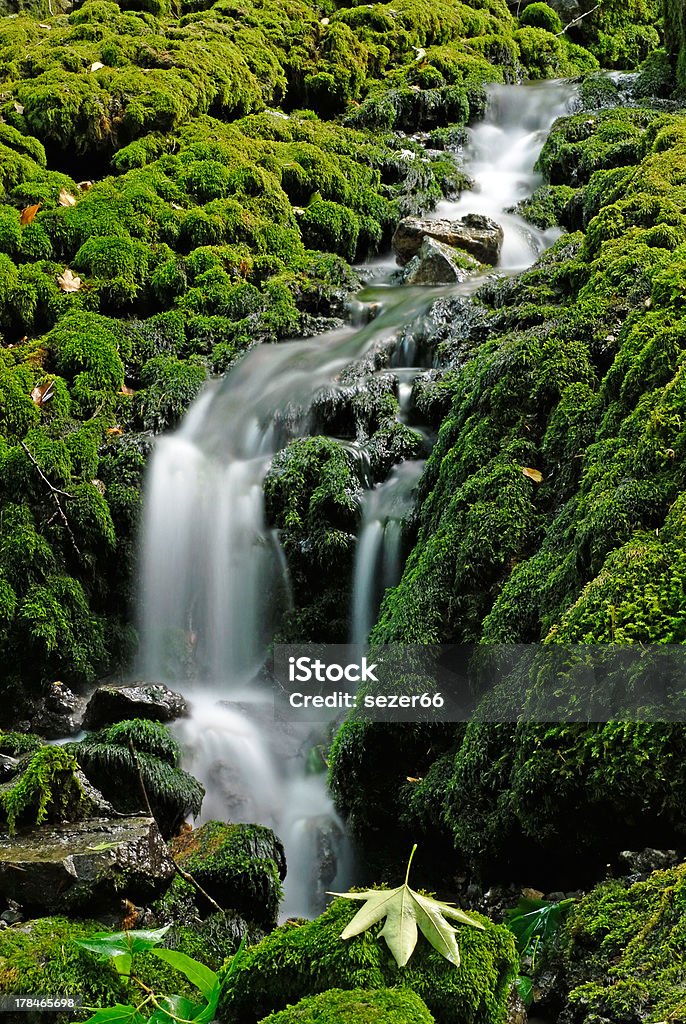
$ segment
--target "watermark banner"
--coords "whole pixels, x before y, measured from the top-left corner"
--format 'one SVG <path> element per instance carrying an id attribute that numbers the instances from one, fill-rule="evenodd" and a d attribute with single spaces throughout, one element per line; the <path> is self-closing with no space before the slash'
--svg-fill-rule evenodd
<path id="1" fill-rule="evenodd" d="M 276 685 L 276 711 L 279 716 L 298 721 L 327 721 L 348 715 L 380 722 L 602 722 L 613 721 L 686 722 L 686 645 L 500 645 L 476 646 L 385 645 L 368 649 L 355 645 L 299 645 L 275 645 L 270 666 Z"/>

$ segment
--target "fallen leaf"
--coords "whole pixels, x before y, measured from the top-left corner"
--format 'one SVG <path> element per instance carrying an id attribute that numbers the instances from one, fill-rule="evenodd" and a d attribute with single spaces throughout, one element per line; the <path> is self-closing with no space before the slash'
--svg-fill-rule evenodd
<path id="1" fill-rule="evenodd" d="M 521 890 L 521 895 L 528 899 L 539 899 L 537 900 L 543 899 L 544 893 L 538 890 L 531 888 L 526 888 L 526 887 Z"/>
<path id="2" fill-rule="evenodd" d="M 341 934 L 341 938 L 345 940 L 360 934 L 384 918 L 385 922 L 380 934 L 384 939 L 399 967 L 406 966 L 415 948 L 419 929 L 434 948 L 457 967 L 461 963 L 456 938 L 456 929 L 444 918 L 449 917 L 463 924 L 484 930 L 484 926 L 450 903 L 446 903 L 421 895 L 410 888 L 407 882 L 410 865 L 403 885 L 393 890 L 384 889 L 330 894 L 347 899 L 364 901 L 364 905 L 353 918 Z"/>
<path id="3" fill-rule="evenodd" d="M 19 114 L 23 114 L 25 109 L 24 106 L 17 101 L 14 102 L 14 107 L 15 111 Z"/>
<path id="4" fill-rule="evenodd" d="M 135 390 L 131 388 L 126 385 L 122 385 L 120 392 L 121 395 L 132 396 L 136 394 Z"/>
<path id="5" fill-rule="evenodd" d="M 90 179 L 77 183 L 77 188 L 81 191 L 88 191 L 92 187 L 93 183 Z"/>
<path id="6" fill-rule="evenodd" d="M 171 203 L 171 208 L 178 211 L 182 210 L 183 208 L 182 206 L 176 203 Z"/>
<path id="7" fill-rule="evenodd" d="M 422 777 L 414 777 L 408 776 L 407 778 L 406 776 L 406 781 L 410 783 L 419 783 L 419 782 L 423 781 Z"/>
<path id="8" fill-rule="evenodd" d="M 103 63 L 99 61 L 95 61 L 90 67 L 90 72 L 94 72 L 101 69 L 105 67 Z"/>
<path id="9" fill-rule="evenodd" d="M 70 207 L 76 205 L 76 198 L 63 187 L 60 191 L 58 201 L 60 205 L 66 207 Z"/>
<path id="10" fill-rule="evenodd" d="M 54 381 L 48 380 L 34 387 L 31 393 L 32 400 L 37 406 L 41 407 L 53 397 L 54 391 Z"/>
<path id="11" fill-rule="evenodd" d="M 123 434 L 122 428 L 118 426 L 114 426 L 107 429 L 107 434 L 111 436 L 119 436 Z"/>
<path id="12" fill-rule="evenodd" d="M 69 293 L 78 291 L 82 286 L 81 278 L 73 274 L 73 273 L 69 268 L 66 268 L 61 275 L 57 277 L 57 282 L 62 290 Z"/>
<path id="13" fill-rule="evenodd" d="M 533 468 L 527 467 L 520 467 L 523 474 L 534 482 L 539 484 L 543 482 L 544 478 L 542 473 L 538 470 Z"/>
<path id="14" fill-rule="evenodd" d="M 21 210 L 20 223 L 23 226 L 31 224 L 35 218 L 37 213 L 41 207 L 41 202 L 31 205 Z"/>

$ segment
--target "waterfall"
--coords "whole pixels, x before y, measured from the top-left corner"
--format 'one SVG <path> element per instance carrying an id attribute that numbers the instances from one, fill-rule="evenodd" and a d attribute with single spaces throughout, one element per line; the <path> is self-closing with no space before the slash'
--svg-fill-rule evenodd
<path id="1" fill-rule="evenodd" d="M 179 430 L 158 440 L 149 470 L 144 499 L 140 587 L 141 675 L 183 688 L 192 707 L 191 717 L 175 725 L 185 752 L 185 763 L 207 789 L 201 821 L 213 817 L 270 824 L 284 841 L 288 865 L 285 914 L 308 915 L 320 909 L 323 889 L 345 884 L 333 874 L 342 864 L 341 827 L 326 791 L 324 775 L 307 775 L 308 754 L 319 738 L 288 723 L 275 722 L 268 688 L 257 678 L 272 634 L 272 620 L 288 599 L 288 580 L 278 540 L 265 523 L 261 485 L 273 454 L 292 437 L 308 432 L 308 405 L 318 389 L 330 384 L 338 372 L 387 339 L 399 337 L 402 327 L 424 311 L 436 295 L 430 290 L 383 287 L 373 293 L 381 312 L 369 322 L 309 339 L 255 347 L 223 379 L 212 383 L 191 408 Z M 458 216 L 468 212 L 485 212 L 504 225 L 505 239 L 501 264 L 506 270 L 529 265 L 553 237 L 502 211 L 533 190 L 538 182 L 532 168 L 546 130 L 568 106 L 572 91 L 565 83 L 539 83 L 533 86 L 494 87 L 485 121 L 473 129 L 465 154 L 466 170 L 474 176 L 477 187 L 455 203 L 441 203 L 434 216 Z M 402 465 L 364 498 L 364 523 L 357 550 L 353 627 L 355 638 L 366 640 L 384 588 L 398 581 L 402 551 L 402 527 L 422 467 L 417 462 Z M 406 416 L 416 348 L 408 338 L 396 350 L 395 364 L 403 368 L 401 396 Z M 475 282 L 466 282 L 450 292 L 468 294 Z"/>
<path id="2" fill-rule="evenodd" d="M 404 523 L 413 506 L 413 496 L 426 463 L 419 460 L 398 464 L 385 482 L 366 492 L 363 502 L 362 524 L 357 547 L 354 571 L 351 636 L 354 644 L 365 645 L 374 622 L 385 590 L 398 582 L 402 571 L 401 559 Z"/>

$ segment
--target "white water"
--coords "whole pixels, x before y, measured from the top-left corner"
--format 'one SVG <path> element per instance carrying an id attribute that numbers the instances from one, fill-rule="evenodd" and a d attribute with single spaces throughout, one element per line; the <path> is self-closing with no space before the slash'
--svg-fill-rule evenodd
<path id="1" fill-rule="evenodd" d="M 426 309 L 436 292 L 386 287 L 372 295 L 383 307 L 379 316 L 361 328 L 346 328 L 313 339 L 256 347 L 223 380 L 213 383 L 192 407 L 179 431 L 159 439 L 147 480 L 142 545 L 141 624 L 141 673 L 186 689 L 193 715 L 176 726 L 186 752 L 186 765 L 207 787 L 201 820 L 213 817 L 270 824 L 284 841 L 288 865 L 285 914 L 306 915 L 318 911 L 322 888 L 345 885 L 345 878 L 333 878 L 330 853 L 342 831 L 320 775 L 307 775 L 305 765 L 316 738 L 275 719 L 264 687 L 254 682 L 267 651 L 274 613 L 288 601 L 288 583 L 278 540 L 265 524 L 261 485 L 272 455 L 293 436 L 308 433 L 307 407 L 316 390 L 334 381 L 338 372 L 382 341 L 396 337 L 402 326 Z M 509 270 L 529 265 L 552 239 L 502 211 L 533 190 L 538 182 L 532 168 L 545 133 L 571 97 L 569 87 L 557 82 L 531 86 L 494 88 L 488 118 L 474 129 L 464 162 L 478 186 L 455 203 L 442 203 L 434 216 L 458 216 L 470 212 L 485 212 L 504 225 L 505 239 L 501 267 Z M 399 537 L 417 465 L 401 467 L 365 500 L 365 524 L 358 548 L 353 615 L 355 637 L 366 639 L 383 587 L 397 580 L 401 570 Z M 396 349 L 393 366 L 413 367 L 414 345 L 407 342 Z M 405 373 L 402 382 L 405 413 L 413 374 Z M 475 285 L 468 281 L 450 292 L 467 294 Z M 320 860 L 327 860 L 328 871 L 318 870 Z M 191 674 L 199 681 L 183 684 Z"/>
<path id="2" fill-rule="evenodd" d="M 404 523 L 414 504 L 413 500 L 425 463 L 421 460 L 398 464 L 386 481 L 367 491 L 363 500 L 363 514 L 355 561 L 352 610 L 352 643 L 366 645 L 385 590 L 398 583 L 402 569 L 401 560 Z"/>

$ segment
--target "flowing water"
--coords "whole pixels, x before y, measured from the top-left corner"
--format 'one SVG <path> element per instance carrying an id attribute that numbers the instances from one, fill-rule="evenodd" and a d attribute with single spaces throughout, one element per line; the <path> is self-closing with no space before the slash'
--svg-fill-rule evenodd
<path id="1" fill-rule="evenodd" d="M 377 345 L 397 338 L 403 326 L 421 314 L 436 296 L 437 289 L 409 289 L 381 281 L 357 298 L 382 304 L 373 321 L 310 339 L 256 347 L 223 379 L 212 384 L 194 404 L 178 431 L 158 440 L 147 481 L 142 542 L 141 625 L 141 674 L 186 689 L 193 715 L 177 725 L 188 767 L 208 790 L 201 817 L 268 823 L 284 841 L 288 865 L 285 914 L 308 915 L 318 910 L 324 888 L 345 884 L 342 832 L 320 774 L 307 774 L 306 766 L 317 737 L 275 719 L 267 688 L 258 682 L 276 613 L 290 600 L 287 573 L 277 536 L 265 525 L 262 482 L 273 454 L 293 436 L 309 433 L 309 406 L 316 391 L 332 384 L 339 372 Z M 470 212 L 486 213 L 503 225 L 505 237 L 500 267 L 509 272 L 529 266 L 555 235 L 537 231 L 506 210 L 537 187 L 533 165 L 552 121 L 567 110 L 573 95 L 567 83 L 493 87 L 486 119 L 474 128 L 464 154 L 465 169 L 475 178 L 475 188 L 455 202 L 439 204 L 434 217 L 455 217 Z M 357 551 L 351 619 L 354 640 L 365 643 L 385 587 L 396 583 L 402 570 L 403 526 L 421 470 L 421 462 L 398 466 L 386 482 L 363 496 L 363 525 Z M 413 375 L 419 374 L 411 341 L 395 348 L 394 367 L 399 367 L 401 416 L 406 416 Z M 450 294 L 469 294 L 474 281 L 449 288 Z M 192 663 L 197 682 L 182 684 Z"/>

